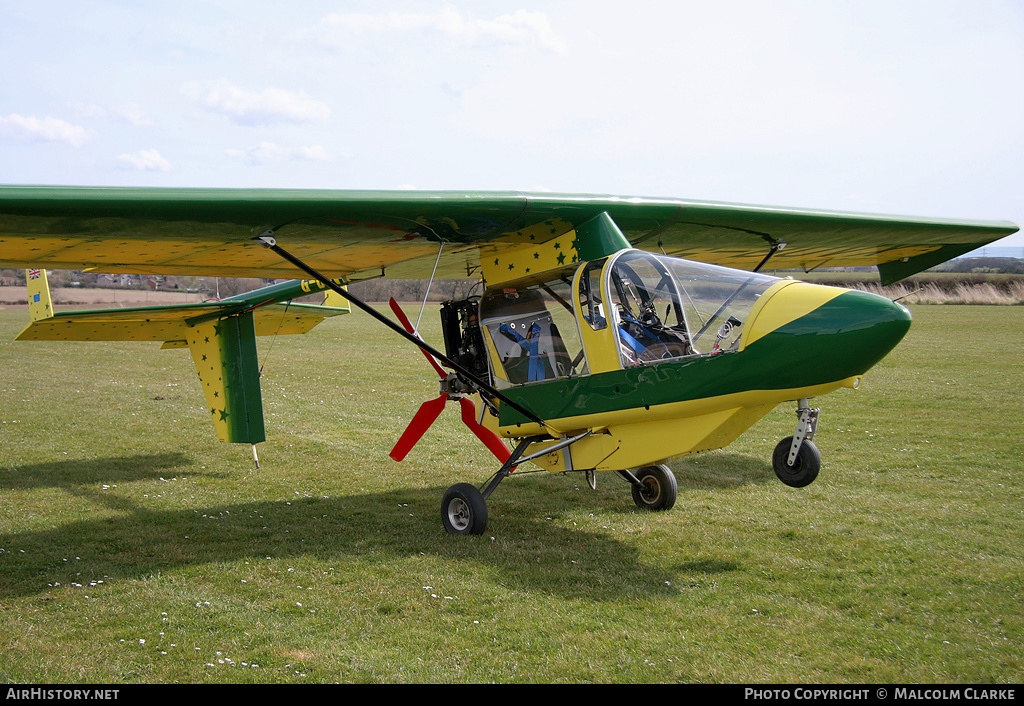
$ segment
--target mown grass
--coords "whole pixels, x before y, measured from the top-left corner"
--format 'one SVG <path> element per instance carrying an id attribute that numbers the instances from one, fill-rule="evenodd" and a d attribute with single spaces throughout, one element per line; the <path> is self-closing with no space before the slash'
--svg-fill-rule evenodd
<path id="1" fill-rule="evenodd" d="M 794 491 L 775 481 L 768 458 L 777 439 L 793 432 L 794 411 L 780 407 L 728 449 L 672 461 L 681 494 L 672 512 L 652 514 L 634 508 L 625 483 L 603 474 L 594 493 L 581 478 L 528 473 L 508 479 L 491 499 L 489 531 L 482 537 L 451 537 L 441 529 L 438 507 L 445 486 L 486 479 L 494 461 L 471 441 L 450 409 L 402 465 L 386 455 L 419 403 L 437 392 L 423 357 L 361 313 L 326 322 L 310 335 L 260 341 L 269 436 L 257 470 L 246 448 L 216 442 L 188 354 L 142 344 L 14 344 L 25 311 L 0 311 L 0 680 L 19 683 L 290 682 L 675 682 L 788 683 L 796 682 L 1019 683 L 1024 677 L 1024 619 L 1021 614 L 1024 522 L 1022 307 L 917 307 L 911 334 L 855 391 L 845 390 L 820 400 L 823 473 L 811 487 Z M 431 311 L 426 336 L 437 336 Z"/>

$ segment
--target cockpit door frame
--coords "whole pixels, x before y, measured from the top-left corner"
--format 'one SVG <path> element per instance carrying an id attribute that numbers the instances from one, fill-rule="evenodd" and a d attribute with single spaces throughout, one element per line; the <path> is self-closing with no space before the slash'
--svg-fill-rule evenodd
<path id="1" fill-rule="evenodd" d="M 607 279 L 606 274 L 609 263 L 614 258 L 607 258 L 601 267 L 597 279 L 604 317 L 604 326 L 596 327 L 586 318 L 587 307 L 583 299 L 583 276 L 589 277 L 596 261 L 587 262 L 577 269 L 573 279 L 573 290 L 576 294 L 574 304 L 577 321 L 591 374 L 621 370 L 617 347 L 618 341 L 613 329 L 614 325 L 608 305 Z"/>

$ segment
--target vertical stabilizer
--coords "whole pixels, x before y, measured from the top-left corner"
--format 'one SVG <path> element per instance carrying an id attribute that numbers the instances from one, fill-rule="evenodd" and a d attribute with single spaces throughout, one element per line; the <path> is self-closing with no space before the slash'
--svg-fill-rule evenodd
<path id="1" fill-rule="evenodd" d="M 265 434 L 253 314 L 248 312 L 221 319 L 197 324 L 189 328 L 187 342 L 203 388 L 211 416 L 219 438 L 222 442 L 256 444 L 265 440 Z"/>
<path id="2" fill-rule="evenodd" d="M 342 295 L 328 288 L 323 305 L 345 310 L 346 313 L 351 311 L 349 301 Z"/>
<path id="3" fill-rule="evenodd" d="M 52 317 L 54 312 L 45 269 L 27 269 L 26 273 L 27 291 L 30 317 L 32 321 L 36 321 Z"/>

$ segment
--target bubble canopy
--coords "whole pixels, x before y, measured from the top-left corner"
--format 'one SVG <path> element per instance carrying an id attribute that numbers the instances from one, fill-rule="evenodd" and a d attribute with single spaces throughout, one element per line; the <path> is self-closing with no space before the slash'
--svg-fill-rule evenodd
<path id="1" fill-rule="evenodd" d="M 630 249 L 600 260 L 579 263 L 487 288 L 481 301 L 481 321 L 489 336 L 496 377 L 510 384 L 521 384 L 585 374 L 589 371 L 588 358 L 601 355 L 594 347 L 614 345 L 618 366 L 624 368 L 680 358 L 736 350 L 743 324 L 757 301 L 779 278 Z"/>

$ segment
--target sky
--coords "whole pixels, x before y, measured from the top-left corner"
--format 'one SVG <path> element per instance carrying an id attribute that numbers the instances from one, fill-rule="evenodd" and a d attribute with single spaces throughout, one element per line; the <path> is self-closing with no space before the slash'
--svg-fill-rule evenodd
<path id="1" fill-rule="evenodd" d="M 1019 0 L 637 0 L 613 2 L 602 0 L 298 0 L 292 3 L 251 0 L 99 1 L 0 0 L 0 184 L 540 191 L 647 196 L 1024 223 L 1024 3 Z M 996 244 L 1024 247 L 1019 233 Z"/>

